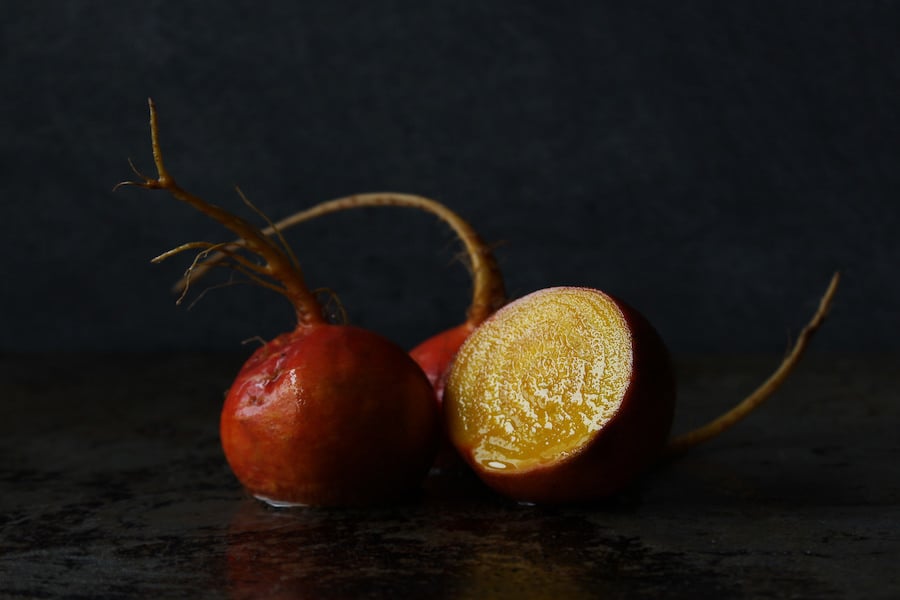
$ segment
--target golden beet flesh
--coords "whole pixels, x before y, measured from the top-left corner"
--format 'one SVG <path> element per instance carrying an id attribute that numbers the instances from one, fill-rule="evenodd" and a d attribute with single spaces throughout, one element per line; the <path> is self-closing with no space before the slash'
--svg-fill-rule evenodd
<path id="1" fill-rule="evenodd" d="M 595 289 L 563 287 L 537 291 L 504 307 L 477 329 L 464 343 L 453 364 L 445 389 L 444 408 L 450 440 L 479 476 L 491 487 L 518 500 L 539 502 L 586 501 L 613 494 L 638 475 L 656 458 L 668 435 L 674 408 L 674 380 L 668 355 L 661 339 L 645 319 L 625 304 Z"/>

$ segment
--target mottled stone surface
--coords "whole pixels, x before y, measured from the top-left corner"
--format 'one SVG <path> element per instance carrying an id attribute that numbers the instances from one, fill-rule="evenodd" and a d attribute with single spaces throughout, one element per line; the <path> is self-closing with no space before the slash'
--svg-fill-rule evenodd
<path id="1" fill-rule="evenodd" d="M 553 508 L 515 505 L 491 494 L 464 475 L 432 476 L 421 496 L 404 505 L 365 510 L 273 510 L 245 496 L 227 468 L 217 442 L 217 418 L 223 391 L 240 363 L 234 355 L 130 355 L 4 356 L 0 365 L 0 596 L 90 598 L 158 597 L 221 598 L 675 598 L 900 598 L 900 477 L 898 377 L 893 357 L 857 358 L 809 357 L 781 392 L 760 411 L 722 437 L 646 477 L 633 489 L 601 506 Z M 701 422 L 749 391 L 777 363 L 776 356 L 680 359 L 680 398 L 676 431 Z"/>

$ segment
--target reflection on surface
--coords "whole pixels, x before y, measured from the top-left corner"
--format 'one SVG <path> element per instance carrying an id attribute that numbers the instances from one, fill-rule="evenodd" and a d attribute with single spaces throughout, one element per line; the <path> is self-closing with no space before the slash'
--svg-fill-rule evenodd
<path id="1" fill-rule="evenodd" d="M 227 576 L 232 598 L 354 598 L 363 597 L 418 598 L 513 598 L 523 600 L 542 598 L 657 597 L 664 593 L 671 597 L 691 597 L 698 589 L 726 593 L 730 584 L 710 573 L 700 572 L 683 562 L 676 553 L 649 550 L 640 539 L 622 536 L 602 523 L 632 516 L 614 513 L 622 507 L 566 511 L 517 506 L 491 498 L 464 507 L 437 505 L 427 500 L 410 506 L 366 510 L 274 509 L 247 498 L 233 518 L 227 538 Z"/>
<path id="2" fill-rule="evenodd" d="M 439 597 L 448 581 L 442 580 L 441 560 L 428 558 L 428 541 L 422 538 L 421 519 L 411 526 L 402 516 L 386 515 L 383 511 L 303 509 L 278 510 L 248 499 L 233 518 L 227 540 L 227 575 L 232 598 L 355 598 L 364 596 L 393 597 Z"/>

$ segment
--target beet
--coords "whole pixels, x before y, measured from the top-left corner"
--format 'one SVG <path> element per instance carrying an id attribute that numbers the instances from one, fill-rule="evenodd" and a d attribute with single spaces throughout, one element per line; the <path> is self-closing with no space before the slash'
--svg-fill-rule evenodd
<path id="1" fill-rule="evenodd" d="M 389 340 L 361 328 L 327 323 L 320 304 L 305 283 L 296 258 L 281 236 L 270 237 L 247 221 L 182 189 L 165 169 L 159 144 L 157 112 L 150 100 L 151 138 L 157 177 L 147 177 L 134 169 L 140 180 L 121 183 L 165 192 L 221 223 L 242 240 L 239 249 L 228 243 L 191 242 L 158 256 L 156 262 L 188 250 L 199 250 L 192 267 L 214 252 L 221 252 L 231 267 L 255 283 L 284 295 L 293 306 L 297 321 L 296 328 L 264 344 L 247 361 L 234 380 L 223 407 L 220 423 L 222 447 L 234 474 L 252 495 L 274 505 L 307 505 L 334 506 L 382 503 L 413 492 L 427 475 L 438 446 L 439 414 L 428 378 L 408 354 Z M 260 214 L 241 194 L 246 204 Z"/>

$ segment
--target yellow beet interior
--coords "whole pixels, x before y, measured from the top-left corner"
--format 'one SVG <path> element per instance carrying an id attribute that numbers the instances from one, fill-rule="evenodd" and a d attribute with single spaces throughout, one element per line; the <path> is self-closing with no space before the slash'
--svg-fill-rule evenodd
<path id="1" fill-rule="evenodd" d="M 509 470 L 529 468 L 558 460 L 580 449 L 616 412 L 629 383 L 633 357 L 630 331 L 622 313 L 612 299 L 598 291 L 578 288 L 553 288 L 531 294 L 505 307 L 473 333 L 457 355 L 445 392 L 449 433 L 458 445 L 471 451 L 473 459 L 489 470 Z"/>

